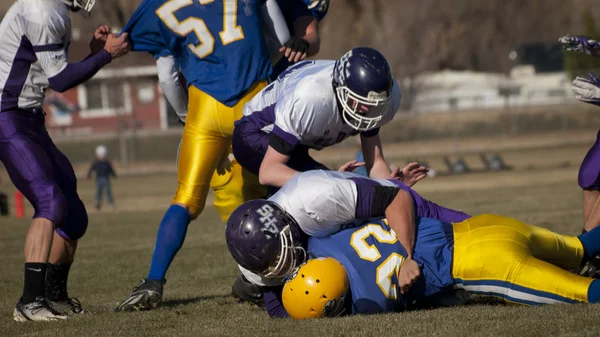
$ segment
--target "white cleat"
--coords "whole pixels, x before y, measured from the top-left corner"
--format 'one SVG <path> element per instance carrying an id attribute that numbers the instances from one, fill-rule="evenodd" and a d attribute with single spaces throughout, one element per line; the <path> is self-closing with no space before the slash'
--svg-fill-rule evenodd
<path id="1" fill-rule="evenodd" d="M 61 314 L 55 310 L 51 308 L 47 301 L 45 297 L 39 297 L 33 302 L 24 304 L 20 299 L 16 306 L 13 315 L 13 320 L 18 322 L 35 321 L 50 321 L 65 320 L 69 317 Z"/>

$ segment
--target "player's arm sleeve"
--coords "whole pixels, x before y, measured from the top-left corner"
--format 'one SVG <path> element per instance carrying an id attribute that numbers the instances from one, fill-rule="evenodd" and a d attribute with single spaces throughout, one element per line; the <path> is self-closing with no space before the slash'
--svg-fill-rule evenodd
<path id="1" fill-rule="evenodd" d="M 282 45 L 290 39 L 290 33 L 287 24 L 283 15 L 276 0 L 267 0 L 260 7 L 265 33 L 268 36 L 273 37 Z"/>
<path id="2" fill-rule="evenodd" d="M 263 287 L 263 296 L 265 303 L 265 308 L 267 312 L 271 318 L 285 318 L 289 316 L 283 305 L 282 300 L 282 294 L 283 286 L 278 286 L 276 287 Z"/>
<path id="3" fill-rule="evenodd" d="M 111 55 L 105 50 L 88 57 L 80 62 L 69 64 L 67 60 L 67 49 L 64 38 L 69 33 L 70 25 L 64 18 L 44 14 L 40 17 L 25 17 L 27 29 L 26 35 L 31 44 L 37 59 L 41 67 L 48 78 L 49 84 L 52 89 L 58 92 L 63 92 L 89 79 L 95 74 L 104 66 L 112 61 Z"/>
<path id="4" fill-rule="evenodd" d="M 159 84 L 167 99 L 179 117 L 181 121 L 185 122 L 187 111 L 188 99 L 187 94 L 181 83 L 179 73 L 179 67 L 176 61 L 172 55 L 165 56 L 157 57 L 156 61 L 158 72 Z"/>
<path id="5" fill-rule="evenodd" d="M 355 212 L 356 214 L 356 218 L 367 218 L 384 216 L 387 208 L 392 202 L 401 188 L 394 186 L 385 186 L 372 179 L 356 177 L 348 178 L 356 184 L 357 195 Z"/>

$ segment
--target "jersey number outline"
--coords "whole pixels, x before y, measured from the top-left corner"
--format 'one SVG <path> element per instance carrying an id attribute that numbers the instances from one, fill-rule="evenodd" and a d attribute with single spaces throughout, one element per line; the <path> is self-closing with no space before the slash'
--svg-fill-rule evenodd
<path id="1" fill-rule="evenodd" d="M 194 17 L 189 17 L 182 21 L 178 21 L 174 13 L 178 10 L 182 8 L 193 4 L 193 0 L 171 0 L 164 3 L 161 7 L 156 10 L 156 14 L 171 31 L 183 37 L 193 32 L 201 43 L 197 45 L 190 43 L 187 46 L 193 53 L 201 59 L 211 54 L 214 49 L 214 38 L 205 24 L 204 20 Z M 233 42 L 244 39 L 244 34 L 241 26 L 237 25 L 237 14 L 238 0 L 222 0 L 223 4 L 223 29 L 219 34 L 222 44 L 226 45 Z M 206 5 L 214 2 L 216 0 L 199 0 L 200 5 Z"/>
<path id="2" fill-rule="evenodd" d="M 382 257 L 379 251 L 374 245 L 369 245 L 365 240 L 372 235 L 374 239 L 381 243 L 390 244 L 394 244 L 398 241 L 394 232 L 386 230 L 378 224 L 369 224 L 355 231 L 351 236 L 350 243 L 360 258 L 374 263 Z M 397 288 L 392 282 L 392 276 L 397 275 L 404 260 L 403 256 L 397 253 L 391 253 L 376 269 L 376 283 L 387 299 L 398 299 L 398 293 Z"/>

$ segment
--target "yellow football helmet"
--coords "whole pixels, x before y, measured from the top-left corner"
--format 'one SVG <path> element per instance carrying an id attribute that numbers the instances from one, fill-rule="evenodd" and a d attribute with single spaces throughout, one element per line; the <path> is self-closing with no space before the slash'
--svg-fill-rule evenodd
<path id="1" fill-rule="evenodd" d="M 284 307 L 289 315 L 295 319 L 303 319 L 327 317 L 340 316 L 345 310 L 345 296 L 348 292 L 350 287 L 347 273 L 344 267 L 340 262 L 333 258 L 318 258 L 309 260 L 298 268 L 283 287 L 282 300 Z"/>

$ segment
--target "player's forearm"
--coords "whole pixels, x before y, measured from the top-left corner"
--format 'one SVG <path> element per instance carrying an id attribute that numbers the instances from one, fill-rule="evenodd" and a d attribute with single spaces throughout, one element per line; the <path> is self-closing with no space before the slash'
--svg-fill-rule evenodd
<path id="1" fill-rule="evenodd" d="M 385 213 L 387 219 L 390 227 L 394 230 L 398 239 L 408 254 L 407 258 L 412 258 L 415 240 L 416 227 L 415 222 L 412 198 L 410 194 L 404 190 L 400 190 L 390 205 L 386 208 Z"/>
<path id="2" fill-rule="evenodd" d="M 56 75 L 48 79 L 50 87 L 53 90 L 61 93 L 82 83 L 90 79 L 103 67 L 112 61 L 110 53 L 103 49 L 103 50 L 77 63 L 68 64 L 65 69 Z"/>
<path id="3" fill-rule="evenodd" d="M 294 35 L 303 39 L 309 43 L 309 49 L 307 54 L 309 57 L 315 55 L 319 52 L 320 48 L 320 40 L 318 28 L 318 20 L 312 16 L 303 16 L 298 18 L 294 22 Z"/>
<path id="4" fill-rule="evenodd" d="M 361 136 L 361 145 L 366 167 L 369 177 L 377 179 L 389 179 L 391 176 L 391 172 L 389 167 L 384 158 L 381 141 L 378 134 L 371 136 Z"/>
<path id="5" fill-rule="evenodd" d="M 299 172 L 282 163 L 266 163 L 263 161 L 259 170 L 259 180 L 260 184 L 265 185 L 276 187 L 280 187 L 284 186 L 286 182 L 290 180 L 294 175 Z"/>
<path id="6" fill-rule="evenodd" d="M 391 175 L 391 173 L 390 169 L 388 165 L 383 158 L 380 158 L 375 161 L 372 166 L 370 170 L 367 168 L 370 177 L 374 179 L 389 179 Z"/>

